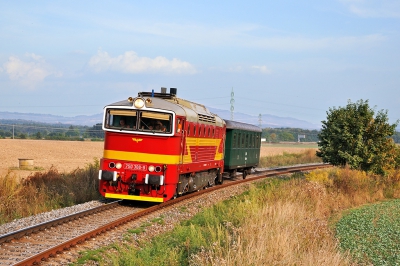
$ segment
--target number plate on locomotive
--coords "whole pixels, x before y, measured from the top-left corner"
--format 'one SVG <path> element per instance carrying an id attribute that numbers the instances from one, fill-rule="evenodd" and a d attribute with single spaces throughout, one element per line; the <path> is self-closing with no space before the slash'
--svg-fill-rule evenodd
<path id="1" fill-rule="evenodd" d="M 134 164 L 126 163 L 124 168 L 127 169 L 139 171 L 145 171 L 147 170 L 147 166 L 146 165 L 138 164 Z"/>

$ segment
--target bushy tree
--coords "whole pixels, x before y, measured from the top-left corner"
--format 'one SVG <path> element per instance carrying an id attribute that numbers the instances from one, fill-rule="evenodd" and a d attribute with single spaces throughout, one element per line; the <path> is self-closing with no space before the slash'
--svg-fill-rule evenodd
<path id="1" fill-rule="evenodd" d="M 294 141 L 294 136 L 289 132 L 286 131 L 282 132 L 279 136 L 280 140 L 285 141 Z"/>
<path id="2" fill-rule="evenodd" d="M 71 125 L 68 130 L 65 134 L 65 136 L 70 137 L 78 137 L 80 134 L 79 130 L 76 128 L 75 128 Z"/>
<path id="3" fill-rule="evenodd" d="M 36 139 L 42 139 L 42 133 L 41 132 L 37 132 L 36 135 Z"/>
<path id="4" fill-rule="evenodd" d="M 359 100 L 355 103 L 348 101 L 347 107 L 330 108 L 327 114 L 327 119 L 322 122 L 322 129 L 319 135 L 319 151 L 317 151 L 317 156 L 321 157 L 324 162 L 339 166 L 343 166 L 347 165 L 353 169 L 358 169 L 379 174 L 385 174 L 387 170 L 392 169 L 396 166 L 397 154 L 396 146 L 390 137 L 394 134 L 398 121 L 395 124 L 389 125 L 387 111 L 381 110 L 375 116 L 375 111 L 369 107 L 368 101 Z"/>

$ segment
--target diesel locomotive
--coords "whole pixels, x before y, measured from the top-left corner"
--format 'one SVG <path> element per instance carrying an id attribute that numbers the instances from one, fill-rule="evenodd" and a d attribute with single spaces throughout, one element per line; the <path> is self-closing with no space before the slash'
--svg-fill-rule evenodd
<path id="1" fill-rule="evenodd" d="M 104 149 L 103 156 L 100 161 L 99 180 L 99 191 L 106 198 L 110 198 L 154 202 L 163 202 L 183 194 L 199 190 L 222 182 L 227 173 L 230 177 L 238 171 L 243 173 L 244 178 L 252 167 L 257 166 L 260 152 L 261 129 L 252 125 L 231 121 L 226 121 L 211 112 L 203 105 L 178 98 L 176 88 L 171 88 L 168 94 L 166 88 L 161 88 L 161 92 L 139 92 L 137 97 L 130 97 L 125 100 L 108 105 L 104 109 L 103 129 L 105 133 Z M 226 139 L 229 147 L 226 151 Z"/>

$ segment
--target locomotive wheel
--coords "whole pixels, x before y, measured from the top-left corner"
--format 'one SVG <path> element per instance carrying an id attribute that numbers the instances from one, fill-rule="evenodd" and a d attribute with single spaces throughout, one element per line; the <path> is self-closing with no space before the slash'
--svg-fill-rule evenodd
<path id="1" fill-rule="evenodd" d="M 243 171 L 243 179 L 246 179 L 246 177 L 248 173 L 246 169 L 244 170 Z"/>
<path id="2" fill-rule="evenodd" d="M 223 178 L 222 174 L 218 173 L 216 178 L 215 181 L 216 184 L 223 184 Z"/>

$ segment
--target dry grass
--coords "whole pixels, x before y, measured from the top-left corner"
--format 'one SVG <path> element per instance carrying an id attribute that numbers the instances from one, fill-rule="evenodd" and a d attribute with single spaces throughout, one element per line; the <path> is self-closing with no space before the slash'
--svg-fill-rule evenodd
<path id="1" fill-rule="evenodd" d="M 282 154 L 261 157 L 259 161 L 259 167 L 263 168 L 267 168 L 283 166 L 300 164 L 313 163 L 321 163 L 322 159 L 316 156 L 315 149 L 300 149 L 293 153 L 289 153 L 283 150 Z"/>
<path id="2" fill-rule="evenodd" d="M 32 185 L 24 185 L 15 178 L 15 176 L 9 174 L 0 178 L 0 224 L 8 222 L 14 219 L 20 218 L 50 210 L 56 207 L 50 196 L 49 196 L 45 187 L 41 187 L 37 188 Z"/>
<path id="3" fill-rule="evenodd" d="M 63 173 L 59 173 L 56 169 L 52 168 L 46 172 L 38 172 L 24 179 L 20 180 L 10 173 L 4 176 L 0 176 L 0 224 L 8 222 L 12 220 L 60 208 L 74 205 L 100 198 L 97 178 L 99 165 L 98 162 L 88 165 L 83 169 L 76 169 L 67 174 Z"/>
<path id="4" fill-rule="evenodd" d="M 274 188 L 265 194 L 257 189 L 251 190 L 248 196 L 235 204 L 235 212 L 239 212 L 243 209 L 247 210 L 240 225 L 226 231 L 228 244 L 222 238 L 210 249 L 205 249 L 200 253 L 192 256 L 192 265 L 333 265 L 349 265 L 350 263 L 347 257 L 340 253 L 337 247 L 338 243 L 329 227 L 328 219 L 332 213 L 331 207 L 328 202 L 332 203 L 323 185 L 303 180 L 291 180 Z"/>
<path id="5" fill-rule="evenodd" d="M 245 209 L 242 222 L 226 231 L 226 237 L 222 238 L 209 248 L 205 248 L 199 253 L 192 256 L 192 265 L 352 265 L 353 263 L 347 254 L 341 254 L 338 249 L 338 244 L 331 227 L 344 210 L 358 206 L 400 196 L 400 172 L 395 172 L 387 177 L 368 175 L 363 172 L 346 169 L 332 169 L 316 171 L 306 175 L 306 179 L 292 179 L 279 185 L 269 184 L 262 189 L 252 188 L 248 194 L 233 203 L 235 215 Z M 227 220 L 232 220 L 231 216 L 223 214 Z"/>

